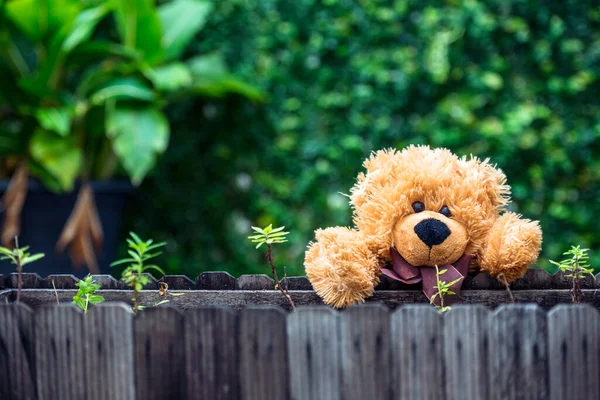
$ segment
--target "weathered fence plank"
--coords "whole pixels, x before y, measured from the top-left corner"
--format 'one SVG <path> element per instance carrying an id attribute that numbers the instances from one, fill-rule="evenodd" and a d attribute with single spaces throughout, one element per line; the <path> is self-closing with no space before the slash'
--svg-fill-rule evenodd
<path id="1" fill-rule="evenodd" d="M 341 398 L 340 383 L 340 349 L 339 314 L 332 309 L 321 307 L 298 307 L 296 311 L 288 315 L 287 324 L 290 388 L 292 400 L 311 399 L 322 399 L 335 400 Z"/>
<path id="2" fill-rule="evenodd" d="M 215 306 L 194 309 L 185 314 L 185 350 L 186 356 L 187 400 L 197 400 L 212 399 L 216 400 L 239 399 L 238 356 L 237 317 L 234 311 L 227 307 Z"/>
<path id="3" fill-rule="evenodd" d="M 149 308 L 139 312 L 134 319 L 133 335 L 134 349 L 136 398 L 142 400 L 185 399 L 185 351 L 183 315 L 178 309 L 162 306 L 161 307 Z"/>
<path id="4" fill-rule="evenodd" d="M 310 282 L 307 277 L 301 276 L 295 277 L 286 277 L 281 280 L 282 286 L 288 290 L 313 290 L 312 286 Z"/>
<path id="5" fill-rule="evenodd" d="M 240 290 L 274 290 L 274 279 L 264 274 L 254 274 L 250 275 L 242 275 L 237 279 L 237 283 Z"/>
<path id="6" fill-rule="evenodd" d="M 265 400 L 281 400 L 288 399 L 289 394 L 288 375 L 288 357 L 286 343 L 286 314 L 277 307 L 263 306 L 255 306 L 242 310 L 239 315 L 239 323 L 238 338 L 240 357 L 239 367 L 240 385 L 240 398 L 250 400 L 258 399 Z M 291 356 L 290 360 L 293 364 L 295 357 Z"/>
<path id="7" fill-rule="evenodd" d="M 586 305 L 570 306 L 561 306 L 556 307 L 548 313 L 548 347 L 550 386 L 550 399 L 555 400 L 564 399 L 575 400 L 600 399 L 600 316 L 596 310 Z"/>
<path id="8" fill-rule="evenodd" d="M 505 305 L 495 311 L 490 320 L 490 379 L 488 383 L 491 387 L 491 398 L 499 400 L 509 399 L 522 400 L 547 400 L 549 395 L 548 382 L 548 369 L 546 315 L 537 305 Z"/>
<path id="9" fill-rule="evenodd" d="M 341 380 L 342 399 L 347 400 L 357 400 L 370 399 L 383 400 L 392 398 L 391 387 L 391 360 L 390 340 L 394 340 L 393 335 L 390 339 L 390 318 L 388 309 L 384 305 L 374 304 L 366 304 L 346 309 L 340 316 L 340 328 Z M 335 336 L 331 332 L 327 334 L 335 341 Z"/>
<path id="10" fill-rule="evenodd" d="M 443 320 L 445 380 L 446 384 L 446 399 L 465 400 L 490 399 L 489 368 L 489 352 L 488 348 L 489 338 L 489 310 L 481 306 L 457 305 L 445 314 Z"/>
<path id="11" fill-rule="evenodd" d="M 85 399 L 87 391 L 86 380 L 86 369 L 95 366 L 86 363 L 84 321 L 84 315 L 80 310 L 69 304 L 63 304 L 59 306 L 47 306 L 40 309 L 35 315 L 34 321 L 35 331 L 36 364 L 37 378 L 37 391 L 39 399 L 58 400 L 74 400 Z"/>
<path id="12" fill-rule="evenodd" d="M 233 276 L 226 272 L 214 272 L 204 272 L 199 275 L 196 279 L 196 285 L 198 289 L 203 290 L 233 290 L 237 289 L 237 280 Z"/>
<path id="13" fill-rule="evenodd" d="M 81 361 L 87 364 L 86 369 L 88 400 L 132 400 L 135 395 L 134 359 L 133 332 L 132 324 L 133 318 L 129 307 L 120 303 L 106 303 L 95 306 L 85 315 L 84 322 L 86 345 L 86 357 Z"/>
<path id="14" fill-rule="evenodd" d="M 0 399 L 13 400 L 28 400 L 36 398 L 35 387 L 35 366 L 33 332 L 33 313 L 31 309 L 23 304 L 7 305 L 1 304 L 0 309 Z"/>
<path id="15" fill-rule="evenodd" d="M 442 315 L 430 305 L 407 305 L 396 310 L 391 316 L 391 351 L 392 375 L 391 380 L 394 393 L 393 399 L 416 399 L 422 400 L 435 399 L 445 399 L 443 331 Z"/>
<path id="16" fill-rule="evenodd" d="M 95 283 L 99 285 L 103 290 L 108 289 L 114 290 L 115 289 L 125 289 L 128 287 L 126 283 L 120 280 L 115 279 L 113 276 L 106 274 L 98 274 L 92 275 Z"/>
<path id="17" fill-rule="evenodd" d="M 170 290 L 174 291 L 185 290 L 192 290 L 196 288 L 196 283 L 186 276 L 184 275 L 168 275 L 163 277 L 160 281 L 164 282 L 168 284 Z"/>
<path id="18" fill-rule="evenodd" d="M 76 284 L 79 280 L 78 278 L 71 274 L 57 274 L 53 275 L 49 275 L 45 278 L 41 280 L 40 285 L 41 288 L 52 289 L 77 289 Z"/>
<path id="19" fill-rule="evenodd" d="M 36 273 L 22 273 L 22 288 L 37 288 L 41 286 L 42 278 Z M 10 288 L 17 289 L 18 287 L 18 273 L 12 273 L 5 277 L 5 285 Z"/>

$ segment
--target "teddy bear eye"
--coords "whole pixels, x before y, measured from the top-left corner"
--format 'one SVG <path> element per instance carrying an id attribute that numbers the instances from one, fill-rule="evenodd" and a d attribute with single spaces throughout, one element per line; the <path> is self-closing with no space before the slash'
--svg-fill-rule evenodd
<path id="1" fill-rule="evenodd" d="M 417 213 L 421 212 L 425 210 L 425 207 L 423 203 L 419 201 L 415 202 L 412 205 L 413 210 Z"/>
<path id="2" fill-rule="evenodd" d="M 449 218 L 450 218 L 452 214 L 447 206 L 443 206 L 440 210 L 439 212 L 443 215 Z"/>

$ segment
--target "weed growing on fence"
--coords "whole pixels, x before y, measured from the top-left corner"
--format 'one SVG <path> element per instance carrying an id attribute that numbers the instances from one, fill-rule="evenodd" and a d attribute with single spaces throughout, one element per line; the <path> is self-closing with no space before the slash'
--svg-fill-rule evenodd
<path id="1" fill-rule="evenodd" d="M 170 301 L 167 296 L 181 296 L 185 294 L 183 293 L 177 293 L 171 292 L 170 293 L 169 288 L 168 283 L 160 281 L 162 282 L 158 282 L 159 286 L 159 295 L 161 299 L 159 302 L 154 305 L 155 306 L 159 306 L 163 304 L 169 303 Z"/>
<path id="2" fill-rule="evenodd" d="M 100 285 L 96 284 L 92 276 L 89 273 L 86 277 L 79 281 L 76 285 L 79 289 L 77 293 L 73 298 L 73 303 L 76 305 L 86 313 L 87 313 L 90 304 L 95 305 L 100 303 L 104 301 L 104 297 L 99 295 L 95 294 L 98 289 L 100 289 Z"/>
<path id="3" fill-rule="evenodd" d="M 438 266 L 435 265 L 437 285 L 433 287 L 438 291 L 430 298 L 430 304 L 434 305 L 441 313 L 446 312 L 452 308 L 449 306 L 444 306 L 444 295 L 453 295 L 456 293 L 449 289 L 450 287 L 464 278 L 460 277 L 448 283 L 440 279 L 440 276 L 446 273 L 448 269 L 439 270 Z M 439 297 L 439 305 L 435 305 L 434 302 L 437 297 Z"/>
<path id="4" fill-rule="evenodd" d="M 127 242 L 129 247 L 128 253 L 131 257 L 112 262 L 111 267 L 123 264 L 131 264 L 122 272 L 122 278 L 125 283 L 133 289 L 133 311 L 136 313 L 145 307 L 139 305 L 139 293 L 145 284 L 149 284 L 150 280 L 144 273 L 150 270 L 158 271 L 160 274 L 165 275 L 164 271 L 156 265 L 144 265 L 145 262 L 163 253 L 159 251 L 152 253 L 151 252 L 164 246 L 165 242 L 155 243 L 151 239 L 146 241 L 141 240 L 135 233 L 130 232 L 131 239 L 127 238 Z"/>
<path id="5" fill-rule="evenodd" d="M 588 263 L 589 257 L 587 253 L 590 249 L 581 249 L 579 245 L 577 246 L 571 246 L 571 249 L 562 255 L 570 256 L 570 258 L 558 262 L 551 260 L 549 262 L 555 265 L 564 273 L 566 278 L 571 278 L 572 282 L 572 289 L 571 291 L 573 303 L 580 303 L 583 297 L 583 293 L 581 289 L 581 281 L 585 276 L 587 274 L 593 276 L 593 270 Z"/>
<path id="6" fill-rule="evenodd" d="M 13 250 L 0 246 L 0 260 L 10 260 L 12 264 L 16 265 L 18 276 L 18 288 L 17 297 L 16 301 L 19 302 L 21 297 L 22 287 L 22 270 L 25 265 L 38 260 L 44 257 L 44 253 L 32 254 L 28 254 L 29 245 L 19 249 L 18 239 L 19 238 L 15 237 L 15 247 Z"/>
<path id="7" fill-rule="evenodd" d="M 295 309 L 295 305 L 289 293 L 288 289 L 283 287 L 278 277 L 276 268 L 274 264 L 272 253 L 272 245 L 274 244 L 287 242 L 286 236 L 290 232 L 284 232 L 284 227 L 273 228 L 271 224 L 264 228 L 252 227 L 256 234 L 248 237 L 253 243 L 257 243 L 256 249 L 260 248 L 263 244 L 267 244 L 267 249 L 266 258 L 275 281 L 275 288 L 281 291 L 291 306 L 292 309 Z M 287 276 L 285 266 L 284 268 L 284 280 Z"/>

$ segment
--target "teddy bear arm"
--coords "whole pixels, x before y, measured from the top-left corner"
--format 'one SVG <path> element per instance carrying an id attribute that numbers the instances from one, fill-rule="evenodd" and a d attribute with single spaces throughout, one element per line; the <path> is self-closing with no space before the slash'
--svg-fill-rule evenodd
<path id="1" fill-rule="evenodd" d="M 508 211 L 497 219 L 488 235 L 480 260 L 481 270 L 497 278 L 503 278 L 509 283 L 523 276 L 529 266 L 535 263 L 541 249 L 542 233 L 538 222 L 520 218 L 517 214 Z"/>
<path id="2" fill-rule="evenodd" d="M 339 308 L 363 301 L 373 294 L 374 288 L 378 282 L 379 268 L 377 257 L 369 248 L 363 235 L 357 230 L 339 227 L 316 230 L 316 241 L 310 244 L 305 257 L 305 268 L 307 276 L 310 280 L 314 289 L 326 304 Z"/>

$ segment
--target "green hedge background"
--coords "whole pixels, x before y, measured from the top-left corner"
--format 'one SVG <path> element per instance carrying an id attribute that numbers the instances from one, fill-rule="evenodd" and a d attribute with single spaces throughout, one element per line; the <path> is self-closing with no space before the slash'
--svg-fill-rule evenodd
<path id="1" fill-rule="evenodd" d="M 276 264 L 287 267 L 290 275 L 303 275 L 303 253 L 316 228 L 351 224 L 351 212 L 343 193 L 348 193 L 365 157 L 373 150 L 421 143 L 446 147 L 457 153 L 489 157 L 504 170 L 514 191 L 512 209 L 532 219 L 540 219 L 544 232 L 543 255 L 537 266 L 551 268 L 546 259 L 559 259 L 572 243 L 592 248 L 592 265 L 600 268 L 600 155 L 600 9 L 596 1 L 480 1 L 270 0 L 233 0 L 216 2 L 210 22 L 192 51 L 220 51 L 233 71 L 266 91 L 269 100 L 259 106 L 234 98 L 213 102 L 194 102 L 168 112 L 174 122 L 171 147 L 132 205 L 127 229 L 168 242 L 164 263 L 168 272 L 195 275 L 204 270 L 226 270 L 234 274 L 268 272 L 263 256 L 246 240 L 251 225 L 284 224 L 291 231 L 290 242 L 275 248 Z"/>

